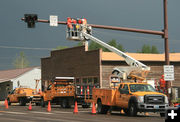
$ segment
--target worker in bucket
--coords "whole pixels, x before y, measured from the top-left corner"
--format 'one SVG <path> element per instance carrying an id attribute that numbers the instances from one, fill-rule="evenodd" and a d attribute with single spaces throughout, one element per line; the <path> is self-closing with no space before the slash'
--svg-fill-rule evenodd
<path id="1" fill-rule="evenodd" d="M 69 38 L 70 36 L 70 30 L 71 32 L 73 28 L 72 24 L 72 21 L 70 17 L 68 17 L 67 19 L 67 23 L 68 33 Z"/>

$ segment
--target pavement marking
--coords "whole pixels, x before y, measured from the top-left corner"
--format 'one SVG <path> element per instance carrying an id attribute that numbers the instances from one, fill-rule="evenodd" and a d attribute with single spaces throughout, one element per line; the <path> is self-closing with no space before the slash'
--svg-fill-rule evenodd
<path id="1" fill-rule="evenodd" d="M 74 111 L 70 112 L 58 111 L 51 111 L 54 113 L 66 113 L 64 114 L 70 113 L 74 113 L 72 112 Z"/>
<path id="2" fill-rule="evenodd" d="M 44 112 L 33 111 L 30 113 L 34 113 L 45 114 L 52 114 L 54 113 Z"/>
<path id="3" fill-rule="evenodd" d="M 26 113 L 16 112 L 4 111 L 4 113 L 17 114 L 21 115 L 24 114 L 28 114 Z"/>
<path id="4" fill-rule="evenodd" d="M 72 113 L 73 113 L 73 111 L 71 112 L 59 111 L 51 111 L 54 113 L 63 113 L 61 114 L 65 113 L 63 114 Z M 89 113 L 91 111 L 79 111 L 79 113 Z"/>

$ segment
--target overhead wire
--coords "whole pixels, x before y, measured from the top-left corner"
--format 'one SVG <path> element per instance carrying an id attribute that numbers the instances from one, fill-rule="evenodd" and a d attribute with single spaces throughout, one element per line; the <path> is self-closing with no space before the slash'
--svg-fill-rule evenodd
<path id="1" fill-rule="evenodd" d="M 32 50 L 49 50 L 50 51 L 54 49 L 52 48 L 36 48 L 28 47 L 24 47 L 10 46 L 0 46 L 0 48 L 6 48 L 15 49 L 19 49 Z"/>

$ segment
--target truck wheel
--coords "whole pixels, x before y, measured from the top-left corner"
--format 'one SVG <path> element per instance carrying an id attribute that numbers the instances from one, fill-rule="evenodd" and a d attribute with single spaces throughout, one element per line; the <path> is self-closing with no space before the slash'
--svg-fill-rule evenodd
<path id="1" fill-rule="evenodd" d="M 24 98 L 20 98 L 19 101 L 20 106 L 25 106 L 26 104 L 26 102 Z"/>
<path id="2" fill-rule="evenodd" d="M 102 105 L 101 101 L 98 101 L 97 103 L 98 105 L 97 109 L 98 113 L 103 114 L 107 114 L 108 109 L 109 111 L 108 106 Z"/>
<path id="3" fill-rule="evenodd" d="M 45 107 L 46 105 L 46 104 L 43 98 L 42 97 L 40 103 L 41 107 Z"/>
<path id="4" fill-rule="evenodd" d="M 8 100 L 8 105 L 11 105 L 11 103 L 8 97 L 7 102 Z"/>
<path id="5" fill-rule="evenodd" d="M 136 116 L 137 114 L 137 107 L 135 103 L 130 103 L 128 111 L 129 116 Z"/>
<path id="6" fill-rule="evenodd" d="M 63 99 L 61 105 L 62 108 L 70 108 L 70 106 L 67 99 Z"/>

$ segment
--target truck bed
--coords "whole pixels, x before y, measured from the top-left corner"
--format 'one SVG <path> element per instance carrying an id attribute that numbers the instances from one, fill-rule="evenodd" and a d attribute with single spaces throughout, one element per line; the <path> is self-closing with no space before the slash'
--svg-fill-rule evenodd
<path id="1" fill-rule="evenodd" d="M 114 102 L 114 98 L 116 97 L 114 97 L 116 90 L 117 89 L 108 88 L 110 89 L 104 88 L 94 88 L 92 92 L 93 92 L 93 102 L 97 103 L 97 100 L 100 99 L 101 99 L 102 104 L 105 105 L 114 105 L 115 103 Z"/>

